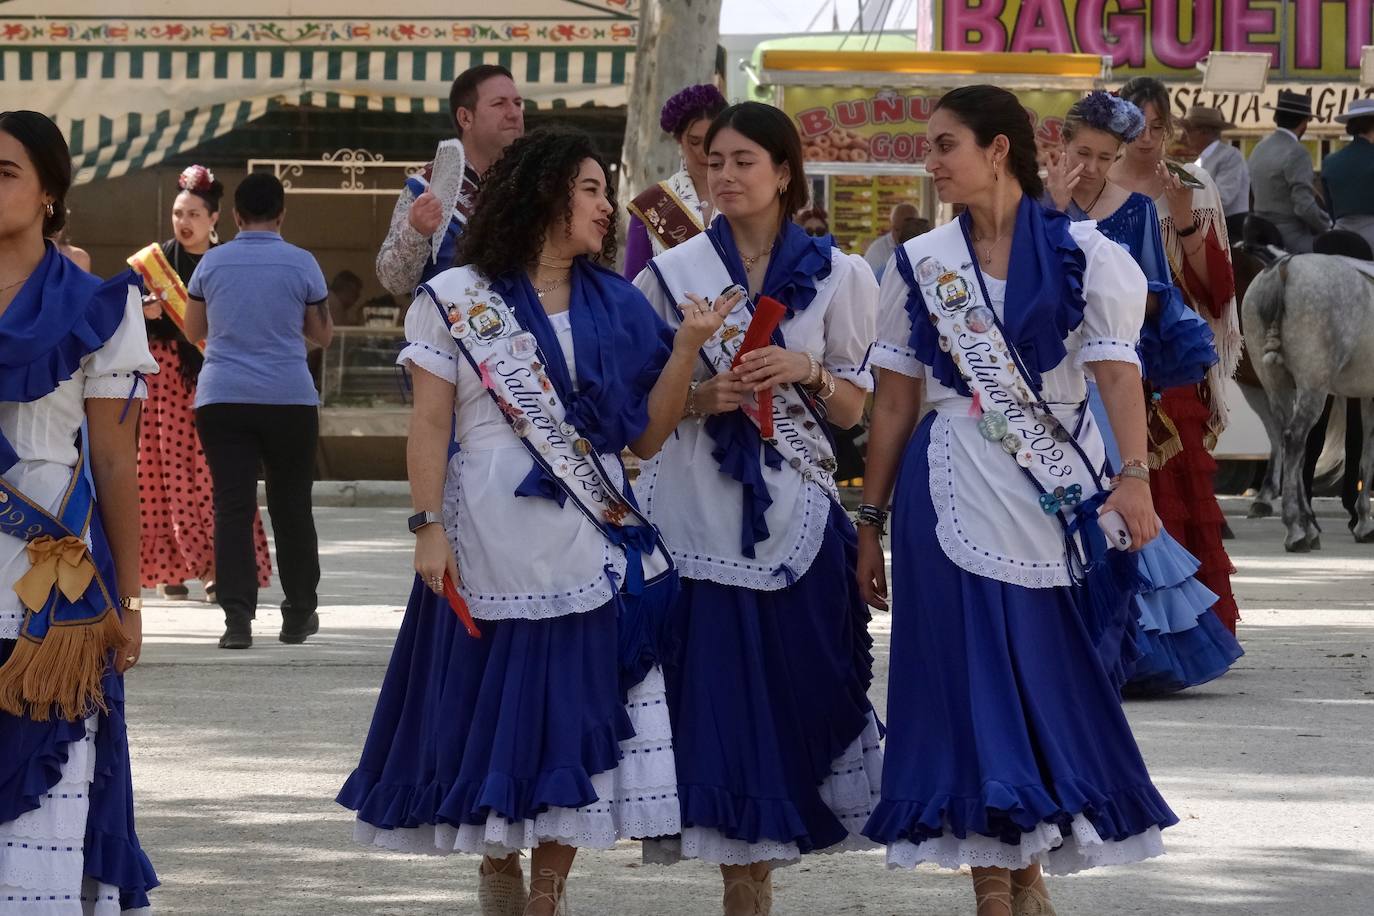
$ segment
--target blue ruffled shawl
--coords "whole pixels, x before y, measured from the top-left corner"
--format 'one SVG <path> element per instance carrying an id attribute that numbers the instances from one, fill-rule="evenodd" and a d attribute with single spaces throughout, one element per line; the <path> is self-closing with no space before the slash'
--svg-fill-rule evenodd
<path id="1" fill-rule="evenodd" d="M 86 356 L 102 347 L 113 335 L 124 317 L 129 285 L 142 286 L 130 269 L 104 282 L 77 267 L 47 241 L 45 255 L 0 318 L 0 402 L 31 402 L 48 394 L 73 375 Z M 10 444 L 0 433 L 0 473 L 4 473 L 20 459 Z"/>
<path id="2" fill-rule="evenodd" d="M 1064 214 L 1045 208 L 1029 197 L 1021 198 L 1013 234 L 1002 323 L 1006 336 L 1016 347 L 1033 388 L 1040 389 L 1041 375 L 1057 366 L 1068 355 L 1064 340 L 1082 321 L 1086 305 L 1083 292 L 1086 257 L 1070 234 L 1070 220 Z M 911 320 L 912 332 L 908 343 L 917 359 L 931 367 L 934 377 L 947 387 L 971 398 L 971 393 L 951 359 L 939 346 L 939 335 L 917 285 L 904 245 L 896 249 L 896 264 L 909 289 L 905 307 Z M 977 265 L 969 239 L 970 215 L 966 212 L 958 219 L 969 250 L 969 260 Z"/>
<path id="3" fill-rule="evenodd" d="M 492 286 L 513 310 L 522 327 L 535 336 L 546 364 L 546 371 L 565 409 L 567 418 L 591 443 L 596 453 L 616 455 L 644 431 L 648 423 L 648 396 L 672 350 L 672 333 L 633 284 L 580 256 L 572 266 L 570 317 L 578 380 L 575 386 L 553 325 L 524 273 L 511 271 L 493 280 Z M 541 496 L 563 504 L 567 495 L 556 479 L 537 461 L 516 492 L 519 496 Z"/>
<path id="4" fill-rule="evenodd" d="M 708 417 L 704 428 L 716 445 L 713 455 L 722 473 L 740 483 L 743 491 L 743 511 L 741 546 L 744 557 L 755 558 L 755 545 L 771 536 L 765 517 L 772 500 L 762 473 L 763 464 L 774 469 L 782 467 L 782 457 L 775 449 L 763 442 L 756 425 L 740 410 Z M 788 319 L 810 306 L 817 293 L 817 283 L 831 273 L 834 241 L 831 236 L 812 237 L 791 221 L 784 223 L 775 241 L 759 294 L 776 299 L 786 307 Z M 727 218 L 717 217 L 705 232 L 733 281 L 745 289 L 749 288 L 748 278 Z M 786 346 L 780 328 L 773 337 L 775 345 Z"/>
<path id="5" fill-rule="evenodd" d="M 1189 308 L 1174 283 L 1164 250 L 1157 213 L 1152 200 L 1145 195 L 1133 192 L 1118 210 L 1096 225 L 1101 233 L 1126 249 L 1145 274 L 1149 292 L 1155 295 L 1159 305 L 1155 314 L 1147 318 L 1141 331 L 1139 350 L 1146 378 L 1156 387 L 1161 389 L 1200 382 L 1218 359 L 1212 330 L 1204 318 Z M 1079 207 L 1071 206 L 1068 216 L 1075 221 L 1088 218 Z"/>

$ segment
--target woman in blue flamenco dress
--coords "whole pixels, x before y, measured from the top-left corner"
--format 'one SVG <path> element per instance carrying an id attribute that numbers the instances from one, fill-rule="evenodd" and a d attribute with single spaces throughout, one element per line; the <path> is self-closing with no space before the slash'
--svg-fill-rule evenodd
<path id="1" fill-rule="evenodd" d="M 1202 317 L 1188 307 L 1174 284 L 1164 252 L 1156 209 L 1148 196 L 1119 187 L 1107 177 L 1121 150 L 1144 130 L 1144 115 L 1133 103 L 1100 91 L 1089 94 L 1070 108 L 1063 130 L 1063 150 L 1049 172 L 1047 200 L 1075 221 L 1094 220 L 1098 231 L 1127 250 L 1146 275 L 1150 295 L 1139 347 L 1145 380 L 1152 391 L 1200 383 L 1217 360 L 1212 331 Z M 1161 695 L 1201 684 L 1223 675 L 1244 651 L 1214 610 L 1219 598 L 1196 578 L 1201 564 L 1165 530 L 1139 553 L 1145 583 L 1134 601 L 1136 644 L 1118 652 L 1118 646 L 1102 646 L 1105 663 L 1128 695 Z M 1106 412 L 1095 385 L 1090 385 L 1090 400 L 1114 467 L 1121 460 Z M 1169 448 L 1177 439 L 1162 427 L 1153 438 L 1152 459 L 1167 461 Z M 1155 425 L 1165 421 L 1156 413 Z"/>
<path id="2" fill-rule="evenodd" d="M 407 457 L 416 513 L 415 582 L 359 763 L 337 798 L 356 812 L 355 837 L 366 844 L 402 852 L 482 854 L 478 898 L 483 916 L 550 916 L 565 912 L 564 887 L 578 847 L 609 848 L 622 838 L 677 834 L 679 821 L 671 737 L 656 652 L 677 577 L 654 528 L 639 514 L 624 479 L 623 448 L 649 458 L 671 432 L 684 406 L 697 349 L 721 324 L 721 314 L 707 306 L 672 335 L 630 282 L 613 273 L 615 206 L 604 163 L 588 138 L 579 132 L 545 130 L 515 141 L 486 179 L 455 266 L 423 285 L 405 321 L 408 343 L 398 360 L 412 369 L 416 393 Z M 527 892 L 518 857 L 530 849 L 533 873 Z"/>
<path id="3" fill-rule="evenodd" d="M 961 218 L 902 245 L 883 281 L 872 364 L 879 368 L 859 533 L 858 581 L 869 604 L 888 605 L 881 533 L 892 495 L 892 634 L 887 733 L 881 797 L 863 833 L 886 847 L 889 868 L 910 868 L 921 862 L 972 869 L 978 916 L 1043 916 L 1054 913 L 1042 876 L 1141 860 L 1163 853 L 1161 830 L 1178 821 L 1153 785 L 1096 646 L 1105 630 L 1124 619 L 1139 577 L 1136 553 L 1109 549 L 1103 532 L 1124 527 L 1128 544 L 1139 548 L 1158 534 L 1145 463 L 1145 420 L 1135 342 L 1144 314 L 1147 281 L 1127 254 L 1095 230 L 1042 207 L 1033 133 L 1018 98 L 1000 88 L 971 85 L 945 94 L 931 117 L 926 164 L 942 202 L 966 205 Z M 1086 403 L 1085 371 L 1097 378 L 1125 460 L 1115 479 L 1105 477 L 1105 448 Z M 919 423 L 923 393 L 934 410 Z"/>
<path id="4" fill-rule="evenodd" d="M 706 231 L 653 258 L 635 282 L 672 326 L 726 287 L 748 291 L 701 354 L 686 414 L 659 456 L 645 465 L 636 486 L 648 514 L 661 528 L 684 582 L 670 615 L 664 665 L 675 746 L 683 831 L 677 850 L 645 849 L 650 861 L 694 858 L 721 867 L 726 916 L 771 912 L 771 869 L 816 852 L 836 852 L 869 846 L 859 833 L 876 795 L 881 768 L 880 733 L 867 693 L 872 675 L 868 615 L 852 577 L 856 531 L 838 500 L 827 420 L 845 428 L 859 421 L 871 376 L 861 365 L 873 337 L 876 282 L 862 259 L 837 251 L 830 236 L 812 238 L 790 219 L 808 197 L 800 139 L 789 117 L 770 105 L 743 102 L 720 113 L 707 131 L 708 183 L 719 214 Z M 758 401 L 767 404 L 773 434 L 764 436 Z"/>
<path id="5" fill-rule="evenodd" d="M 142 376 L 158 371 L 145 340 L 139 283 L 129 270 L 104 283 L 75 266 L 46 238 L 62 228 L 73 171 L 67 144 L 53 121 L 33 111 L 0 112 L 0 908 L 8 916 L 110 916 L 151 913 L 148 892 L 159 883 L 136 835 L 125 709 L 124 674 L 138 663 L 141 649 L 137 451 L 138 402 L 147 396 Z"/>

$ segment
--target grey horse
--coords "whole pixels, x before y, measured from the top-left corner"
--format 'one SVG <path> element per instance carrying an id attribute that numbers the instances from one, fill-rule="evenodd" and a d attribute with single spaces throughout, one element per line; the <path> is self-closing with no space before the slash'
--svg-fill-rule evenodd
<path id="1" fill-rule="evenodd" d="M 1307 436 L 1320 417 L 1328 394 L 1367 399 L 1374 397 L 1374 265 L 1343 257 L 1304 253 L 1283 258 L 1254 278 L 1244 297 L 1242 318 L 1247 348 L 1264 356 L 1255 362 L 1255 370 L 1267 395 L 1280 435 L 1282 506 L 1286 549 L 1297 553 L 1320 547 L 1320 530 L 1302 482 L 1302 466 Z M 1365 482 L 1356 507 L 1358 518 L 1354 533 L 1359 542 L 1374 540 L 1374 522 L 1370 516 L 1369 480 L 1374 464 L 1374 401 L 1362 401 L 1364 437 L 1359 478 Z"/>

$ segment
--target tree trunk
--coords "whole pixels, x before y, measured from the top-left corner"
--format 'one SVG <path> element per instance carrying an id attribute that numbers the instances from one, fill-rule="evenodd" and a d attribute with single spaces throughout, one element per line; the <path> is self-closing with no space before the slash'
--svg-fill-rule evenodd
<path id="1" fill-rule="evenodd" d="M 617 193 L 622 209 L 619 220 L 622 255 L 628 220 L 624 205 L 651 184 L 667 177 L 679 167 L 678 147 L 671 136 L 664 133 L 659 124 L 660 110 L 669 97 L 688 85 L 712 82 L 717 51 L 722 0 L 640 0 L 640 23 Z"/>

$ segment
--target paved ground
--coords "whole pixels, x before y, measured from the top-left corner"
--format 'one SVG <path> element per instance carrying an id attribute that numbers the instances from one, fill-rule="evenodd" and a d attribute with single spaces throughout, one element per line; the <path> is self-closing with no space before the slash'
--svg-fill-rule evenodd
<path id="1" fill-rule="evenodd" d="M 362 850 L 350 843 L 350 816 L 331 800 L 357 756 L 408 588 L 409 541 L 400 508 L 318 509 L 324 567 L 322 633 L 302 647 L 276 643 L 277 613 L 262 611 L 258 648 L 232 654 L 213 647 L 221 626 L 216 608 L 150 601 L 145 612 L 146 658 L 128 682 L 140 834 L 165 883 L 153 899 L 159 914 L 234 915 L 475 914 L 475 860 L 404 857 Z M 1221 682 L 1172 698 L 1127 705 L 1153 775 L 1183 822 L 1166 834 L 1171 855 L 1155 862 L 1054 881 L 1052 887 L 1061 914 L 1352 916 L 1374 913 L 1374 546 L 1358 547 L 1329 519 L 1325 551 L 1300 557 L 1283 554 L 1278 522 L 1234 519 L 1233 551 L 1247 657 Z M 888 873 L 878 853 L 813 858 L 778 875 L 778 916 L 973 914 L 968 878 L 949 872 Z M 584 853 L 574 873 L 573 916 L 682 916 L 717 913 L 718 875 L 703 865 L 639 868 L 637 845 L 623 844 L 613 851 Z M 874 697 L 881 710 L 885 702 L 888 620 L 879 616 L 874 625 L 881 668 Z"/>

